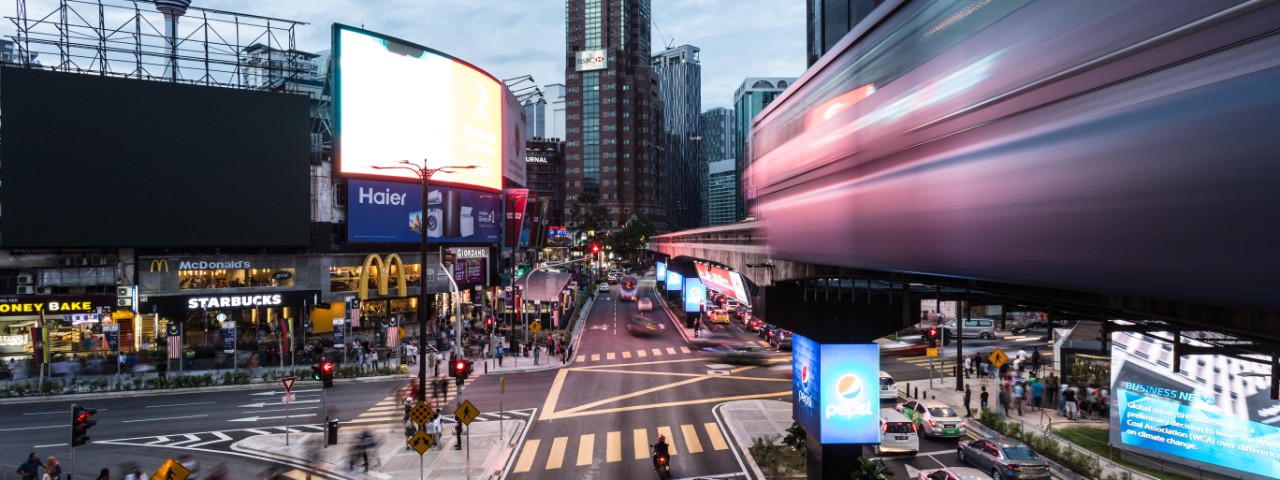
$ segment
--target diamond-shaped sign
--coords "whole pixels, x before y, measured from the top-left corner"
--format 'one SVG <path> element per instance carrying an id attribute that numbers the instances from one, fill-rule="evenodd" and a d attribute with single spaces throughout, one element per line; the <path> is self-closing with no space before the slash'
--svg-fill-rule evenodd
<path id="1" fill-rule="evenodd" d="M 456 419 L 465 425 L 469 425 L 480 413 L 478 409 L 468 400 L 465 400 L 462 405 L 461 405 L 454 411 Z"/>
<path id="2" fill-rule="evenodd" d="M 408 445 L 421 455 L 422 455 L 434 445 L 434 438 L 430 435 L 426 434 L 424 430 L 418 430 L 413 436 L 408 439 Z"/>
<path id="3" fill-rule="evenodd" d="M 1001 350 L 997 348 L 990 354 L 988 358 L 996 368 L 1002 367 L 1008 360 L 1007 355 Z"/>
<path id="4" fill-rule="evenodd" d="M 529 325 L 529 330 L 533 333 L 537 333 L 540 331 L 541 327 L 540 321 L 536 320 L 533 320 Z"/>
<path id="5" fill-rule="evenodd" d="M 428 406 L 424 403 L 419 403 L 412 407 L 409 413 L 410 417 L 416 424 L 420 426 L 431 420 L 431 418 L 435 416 L 435 412 Z"/>
<path id="6" fill-rule="evenodd" d="M 185 467 L 171 458 L 168 458 L 166 462 L 161 466 L 151 478 L 151 480 L 184 480 L 190 475 L 190 471 Z"/>

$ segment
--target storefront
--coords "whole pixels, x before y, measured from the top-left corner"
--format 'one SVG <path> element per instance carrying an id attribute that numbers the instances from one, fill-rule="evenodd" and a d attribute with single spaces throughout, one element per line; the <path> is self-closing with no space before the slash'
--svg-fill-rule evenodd
<path id="1" fill-rule="evenodd" d="M 115 298 L 108 296 L 49 296 L 21 295 L 0 298 L 0 359 L 7 363 L 9 359 L 32 359 L 34 353 L 41 353 L 40 362 L 50 361 L 75 355 L 86 355 L 109 350 L 102 327 L 113 323 L 110 311 L 114 308 Z"/>
<path id="2" fill-rule="evenodd" d="M 188 348 L 217 350 L 252 349 L 261 344 L 273 344 L 292 338 L 300 340 L 305 329 L 303 310 L 316 303 L 321 293 L 317 290 L 289 290 L 228 292 L 224 291 L 191 295 L 155 295 L 139 297 L 138 316 L 156 332 L 164 332 L 169 323 L 177 322 L 181 324 L 185 344 Z M 142 348 L 148 348 L 144 339 Z"/>

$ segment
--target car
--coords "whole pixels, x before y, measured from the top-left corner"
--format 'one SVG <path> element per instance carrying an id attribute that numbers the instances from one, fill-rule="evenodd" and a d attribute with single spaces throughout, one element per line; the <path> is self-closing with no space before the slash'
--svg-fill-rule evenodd
<path id="1" fill-rule="evenodd" d="M 628 322 L 626 327 L 629 333 L 635 336 L 647 337 L 659 334 L 662 328 L 656 321 L 640 316 L 633 316 Z"/>
<path id="2" fill-rule="evenodd" d="M 714 357 L 719 361 L 730 364 L 737 364 L 756 365 L 763 364 L 768 358 L 768 351 L 759 347 L 724 343 L 710 343 L 700 348 L 701 352 L 710 356 Z"/>
<path id="3" fill-rule="evenodd" d="M 1036 480 L 1052 478 L 1048 462 L 1022 442 L 1005 437 L 994 437 L 983 439 L 959 442 L 957 453 L 960 461 L 983 471 L 990 472 L 992 479 L 1032 479 Z"/>
<path id="4" fill-rule="evenodd" d="M 613 285 L 619 283 L 619 278 L 615 276 L 610 276 L 607 280 L 607 284 Z"/>
<path id="5" fill-rule="evenodd" d="M 775 328 L 770 334 L 768 341 L 770 345 L 780 350 L 789 349 L 792 347 L 792 332 L 779 328 Z"/>
<path id="6" fill-rule="evenodd" d="M 884 371 L 880 371 L 879 377 L 880 389 L 879 397 L 881 401 L 890 400 L 895 402 L 898 398 L 898 392 L 896 388 L 896 380 L 891 375 Z"/>
<path id="7" fill-rule="evenodd" d="M 763 339 L 768 339 L 770 334 L 773 330 L 777 328 L 773 325 L 768 323 L 763 323 L 757 331 L 759 337 Z"/>
<path id="8" fill-rule="evenodd" d="M 1012 328 L 1011 333 L 1018 335 L 1026 334 L 1032 332 L 1037 332 L 1042 333 L 1049 328 L 1066 328 L 1067 326 L 1066 322 L 1052 321 L 1034 321 L 1028 323 L 1025 325 Z"/>
<path id="9" fill-rule="evenodd" d="M 938 400 L 909 400 L 896 406 L 897 410 L 901 412 L 915 423 L 922 434 L 928 437 L 963 437 L 966 433 L 966 424 L 955 409 Z"/>
<path id="10" fill-rule="evenodd" d="M 715 309 L 710 312 L 711 323 L 716 324 L 730 324 L 731 320 L 728 312 L 723 309 Z"/>
<path id="11" fill-rule="evenodd" d="M 965 338 L 970 338 L 993 339 L 997 337 L 995 326 L 995 320 L 988 318 L 971 318 L 965 320 L 962 333 Z M 949 343 L 956 333 L 956 329 L 957 325 L 956 320 L 951 320 L 942 326 L 945 331 L 946 341 Z"/>
<path id="12" fill-rule="evenodd" d="M 751 318 L 751 310 L 744 305 L 738 305 L 737 309 L 732 310 L 737 318 L 741 320 L 746 324 Z"/>
<path id="13" fill-rule="evenodd" d="M 600 283 L 598 287 L 598 291 L 601 292 L 609 292 L 610 290 L 610 285 L 607 283 Z"/>
<path id="14" fill-rule="evenodd" d="M 650 311 L 653 309 L 653 305 L 652 301 L 648 298 L 641 298 L 637 300 L 637 307 L 640 312 Z"/>
<path id="15" fill-rule="evenodd" d="M 905 453 L 915 456 L 919 450 L 919 439 L 916 426 L 910 420 L 900 413 L 890 408 L 881 408 L 880 413 L 880 442 L 874 448 L 876 455 L 882 455 L 888 453 Z"/>
<path id="16" fill-rule="evenodd" d="M 750 317 L 747 321 L 747 326 L 750 331 L 754 332 L 758 332 L 763 324 L 763 320 L 759 318 Z"/>
<path id="17" fill-rule="evenodd" d="M 918 480 L 990 480 L 992 477 L 982 471 L 975 468 L 967 467 L 947 467 L 945 468 L 920 470 L 918 474 Z"/>

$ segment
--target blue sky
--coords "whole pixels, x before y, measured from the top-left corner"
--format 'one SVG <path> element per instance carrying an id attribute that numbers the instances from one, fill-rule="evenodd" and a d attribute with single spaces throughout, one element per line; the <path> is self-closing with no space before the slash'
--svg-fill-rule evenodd
<path id="1" fill-rule="evenodd" d="M 308 22 L 297 30 L 297 47 L 307 52 L 329 49 L 330 25 L 335 22 L 359 26 L 443 51 L 481 67 L 500 79 L 532 75 L 539 85 L 564 82 L 564 1 L 549 0 L 194 0 L 191 6 Z M 733 92 L 744 78 L 752 76 L 799 76 L 804 70 L 805 7 L 801 0 L 653 0 L 651 6 L 654 23 L 652 45 L 660 51 L 667 42 L 693 45 L 701 49 L 704 109 L 730 106 Z M 57 0 L 27 0 L 28 16 L 40 17 L 56 10 Z M 82 14 L 96 15 L 96 8 L 80 6 Z M 6 16 L 14 15 L 11 2 Z M 180 25 L 180 34 L 188 34 Z"/>

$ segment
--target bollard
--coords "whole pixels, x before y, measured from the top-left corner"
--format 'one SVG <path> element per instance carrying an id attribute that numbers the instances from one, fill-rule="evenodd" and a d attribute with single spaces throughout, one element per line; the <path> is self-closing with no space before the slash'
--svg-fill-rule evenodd
<path id="1" fill-rule="evenodd" d="M 338 418 L 326 419 L 326 429 L 327 445 L 337 445 Z"/>

